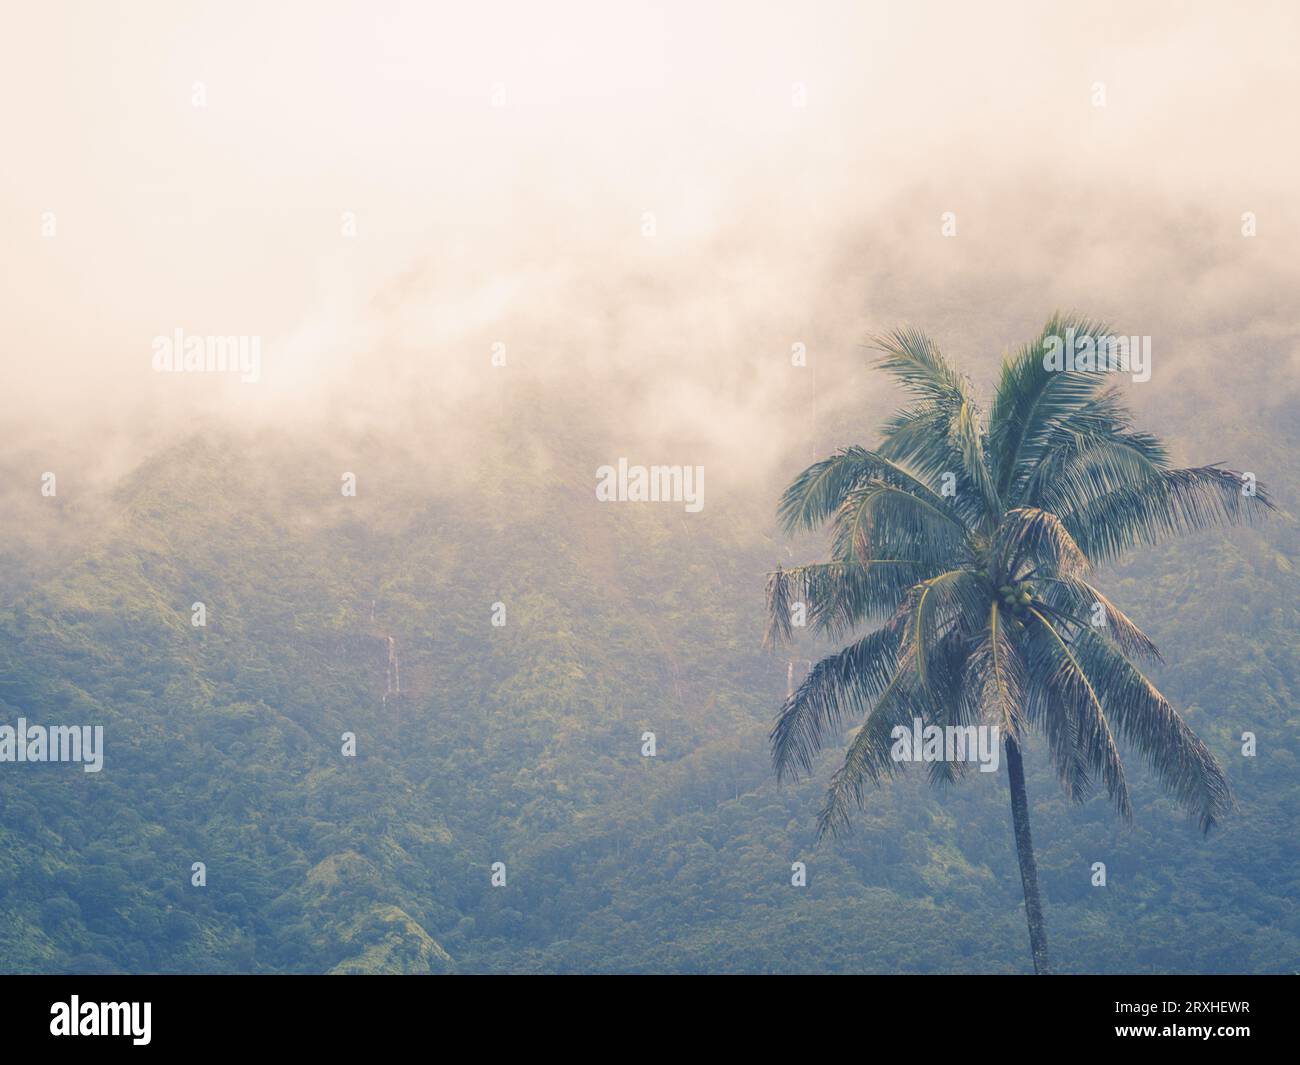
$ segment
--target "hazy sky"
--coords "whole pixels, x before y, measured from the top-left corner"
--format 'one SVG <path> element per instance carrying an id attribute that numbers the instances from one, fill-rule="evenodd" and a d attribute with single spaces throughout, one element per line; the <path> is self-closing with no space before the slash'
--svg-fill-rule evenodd
<path id="1" fill-rule="evenodd" d="M 716 449 L 759 468 L 807 437 L 810 449 L 831 444 L 825 418 L 884 393 L 859 346 L 868 333 L 906 321 L 930 330 L 980 379 L 1056 307 L 1080 308 L 1154 340 L 1151 397 L 1193 393 L 1223 402 L 1223 374 L 1261 406 L 1295 403 L 1300 357 L 1296 319 L 1299 162 L 1295 133 L 1300 8 L 1293 4 L 492 3 L 471 14 L 464 3 L 51 3 L 13 8 L 0 47 L 0 117 L 6 163 L 0 170 L 0 387 L 6 443 L 35 447 L 51 439 L 142 449 L 214 417 L 309 429 L 414 431 L 434 424 L 467 435 L 510 398 L 565 405 L 608 426 L 612 455 L 657 445 L 664 461 L 701 461 L 680 448 Z M 260 382 L 152 371 L 151 341 L 180 327 L 190 334 L 259 335 L 263 347 Z M 806 344 L 809 367 L 790 367 L 792 344 Z M 1258 236 L 1241 236 L 1244 211 L 1255 212 Z M 945 211 L 956 213 L 957 236 L 940 235 Z M 506 368 L 491 367 L 493 343 L 505 344 Z"/>

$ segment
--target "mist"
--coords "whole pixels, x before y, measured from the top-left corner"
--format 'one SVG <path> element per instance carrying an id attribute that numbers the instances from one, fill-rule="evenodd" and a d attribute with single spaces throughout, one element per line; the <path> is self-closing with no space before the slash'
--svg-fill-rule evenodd
<path id="1" fill-rule="evenodd" d="M 1 316 L 7 450 L 35 470 L 60 460 L 88 479 L 120 476 L 142 458 L 193 432 L 271 433 L 343 448 L 370 437 L 444 467 L 453 485 L 458 454 L 545 450 L 555 425 L 587 427 L 595 459 L 710 464 L 714 491 L 752 492 L 832 446 L 868 439 L 895 398 L 870 370 L 869 335 L 907 321 L 929 331 L 985 387 L 1003 353 L 1033 336 L 1052 309 L 1079 309 L 1153 340 L 1153 381 L 1129 389 L 1139 409 L 1200 408 L 1227 421 L 1293 410 L 1300 358 L 1294 314 L 1297 146 L 1275 122 L 1300 96 L 1290 48 L 1298 18 L 1291 5 L 1259 5 L 1232 26 L 1197 6 L 1101 4 L 1066 14 L 1011 3 L 964 11 L 914 4 L 709 5 L 504 4 L 474 15 L 454 5 L 54 4 L 26 14 L 3 47 L 0 99 L 13 165 L 0 178 L 7 298 Z M 260 338 L 259 380 L 228 374 L 154 372 L 151 343 L 174 332 Z"/>

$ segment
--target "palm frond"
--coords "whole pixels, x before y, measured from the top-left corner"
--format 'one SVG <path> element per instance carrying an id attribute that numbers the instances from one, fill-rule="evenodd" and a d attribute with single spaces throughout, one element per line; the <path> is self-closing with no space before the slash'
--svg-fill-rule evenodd
<path id="1" fill-rule="evenodd" d="M 849 828 L 852 810 L 862 807 L 869 789 L 894 772 L 897 764 L 892 759 L 892 732 L 896 727 L 909 725 L 912 712 L 905 678 L 911 675 L 910 666 L 901 662 L 896 673 L 851 741 L 843 764 L 832 777 L 823 806 L 817 816 L 817 839 L 829 833 L 837 834 Z"/>
<path id="2" fill-rule="evenodd" d="M 856 446 L 842 449 L 833 455 L 810 466 L 800 473 L 783 492 L 778 508 L 778 516 L 787 534 L 815 528 L 836 513 L 849 494 L 871 480 L 903 488 L 944 508 L 944 502 L 920 477 L 886 456 Z"/>
<path id="3" fill-rule="evenodd" d="M 979 690 L 967 683 L 972 640 L 966 617 L 951 626 L 939 639 L 937 647 L 931 650 L 926 685 L 922 688 L 913 687 L 913 703 L 925 724 L 946 729 L 950 727 L 965 728 L 979 724 L 982 716 Z M 926 762 L 927 779 L 933 785 L 942 787 L 954 783 L 965 775 L 969 763 L 962 760 L 949 760 L 945 758 Z"/>
<path id="4" fill-rule="evenodd" d="M 1146 434 L 1126 432 L 1088 434 L 1062 431 L 1026 477 L 1015 490 L 1017 505 L 1036 506 L 1055 512 L 1080 507 L 1111 492 L 1126 488 L 1142 491 L 1170 469 L 1163 459 L 1164 448 Z"/>
<path id="5" fill-rule="evenodd" d="M 1276 508 L 1263 485 L 1253 484 L 1254 494 L 1248 494 L 1245 474 L 1213 465 L 1198 467 L 1168 470 L 1144 486 L 1119 488 L 1084 503 L 1060 510 L 1062 523 L 1094 565 L 1114 560 L 1136 546 L 1149 545 L 1192 531 L 1256 522 Z"/>
<path id="6" fill-rule="evenodd" d="M 809 773 L 827 735 L 843 727 L 851 717 L 859 716 L 870 703 L 885 690 L 897 673 L 900 633 L 897 625 L 881 627 L 838 652 L 818 661 L 784 705 L 769 735 L 778 782 L 788 776 L 796 779 L 803 773 Z"/>
<path id="7" fill-rule="evenodd" d="M 911 590 L 899 608 L 898 617 L 907 619 L 903 635 L 904 645 L 915 668 L 920 690 L 927 690 L 931 657 L 943 638 L 955 630 L 967 636 L 976 629 L 988 600 L 989 590 L 984 581 L 970 570 L 955 569 L 938 575 L 919 584 Z"/>
<path id="8" fill-rule="evenodd" d="M 763 645 L 769 648 L 791 640 L 794 635 L 792 615 L 795 604 L 805 604 L 807 624 L 816 631 L 837 638 L 861 624 L 889 617 L 893 614 L 910 588 L 936 573 L 936 564 L 919 559 L 874 559 L 866 564 L 857 561 L 818 563 L 785 569 L 780 567 L 768 576 L 767 591 L 768 624 Z"/>
<path id="9" fill-rule="evenodd" d="M 1075 577 L 1091 568 L 1088 559 L 1064 524 L 1056 515 L 1038 508 L 1026 507 L 1006 512 L 993 540 L 999 555 L 1005 562 L 1005 576 L 1013 579 L 1018 577 L 1020 564 L 1028 563 L 1032 569 Z"/>
<path id="10" fill-rule="evenodd" d="M 951 477 L 954 494 L 950 497 L 950 505 L 969 528 L 988 527 L 1000 508 L 985 450 L 982 415 L 967 383 L 963 380 L 951 391 L 903 410 L 886 424 L 877 453 L 908 465 L 929 483 L 942 485 L 946 476 Z"/>
<path id="11" fill-rule="evenodd" d="M 1046 659 L 1034 677 L 1041 696 L 1031 702 L 1031 715 L 1043 718 L 1055 711 L 1056 727 L 1048 729 L 1050 739 L 1054 732 L 1066 742 L 1051 744 L 1058 772 L 1067 792 L 1074 801 L 1081 802 L 1088 798 L 1092 779 L 1098 776 L 1104 781 L 1108 794 L 1122 817 L 1131 818 L 1131 806 L 1121 758 L 1107 719 L 1103 703 L 1094 684 L 1067 641 L 1040 609 L 1036 606 L 1029 608 L 1029 615 L 1038 625 L 1044 638 L 1037 642 Z"/>
<path id="12" fill-rule="evenodd" d="M 1218 761 L 1153 684 L 1109 642 L 1086 630 L 1076 635 L 1073 646 L 1121 739 L 1139 752 L 1169 792 L 1199 824 L 1206 834 L 1233 805 L 1229 783 Z"/>
<path id="13" fill-rule="evenodd" d="M 1104 614 L 1104 624 L 1101 629 L 1101 634 L 1112 640 L 1124 654 L 1135 657 L 1145 657 L 1158 661 L 1162 660 L 1156 645 L 1124 612 L 1094 586 L 1081 578 L 1066 576 L 1043 578 L 1044 590 L 1040 593 L 1047 606 L 1060 610 L 1068 609 L 1073 612 L 1079 624 L 1096 628 L 1093 621 L 1096 606 L 1100 606 Z"/>
<path id="14" fill-rule="evenodd" d="M 1106 337 L 1110 331 L 1101 323 L 1073 315 L 1057 313 L 1048 320 L 1039 336 L 1005 362 L 990 416 L 990 444 L 999 498 L 1008 499 L 1017 496 L 1016 484 L 1045 455 L 1053 426 L 1089 408 L 1104 383 L 1106 372 L 1049 368 L 1046 364 L 1050 341 L 1068 336 L 1093 339 Z"/>
<path id="15" fill-rule="evenodd" d="M 930 498 L 884 482 L 874 480 L 849 493 L 834 517 L 832 532 L 832 556 L 839 561 L 854 560 L 865 564 L 876 557 L 891 557 L 897 555 L 895 548 L 907 548 L 904 556 L 936 561 L 952 557 L 966 537 L 966 528 L 953 512 Z"/>
<path id="16" fill-rule="evenodd" d="M 877 365 L 892 375 L 903 388 L 924 399 L 945 398 L 960 390 L 962 378 L 948 363 L 933 340 L 925 334 L 911 327 L 904 326 L 871 338 L 868 344 L 881 352 Z"/>
<path id="17" fill-rule="evenodd" d="M 971 651 L 966 666 L 965 684 L 977 697 L 985 717 L 995 722 L 1013 740 L 1019 740 L 1025 727 L 1025 667 L 1023 658 L 1011 634 L 1008 620 L 1004 617 L 997 603 L 989 604 L 989 624 L 983 635 Z"/>

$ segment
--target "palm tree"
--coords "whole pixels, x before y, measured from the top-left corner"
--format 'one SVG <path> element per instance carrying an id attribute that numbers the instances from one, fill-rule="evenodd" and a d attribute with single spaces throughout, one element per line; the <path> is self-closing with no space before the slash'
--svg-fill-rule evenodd
<path id="1" fill-rule="evenodd" d="M 1142 755 L 1160 781 L 1207 832 L 1233 803 L 1227 781 L 1214 756 L 1134 662 L 1159 657 L 1153 642 L 1088 580 L 1093 570 L 1128 551 L 1186 531 L 1250 520 L 1273 506 L 1252 478 L 1216 465 L 1174 469 L 1160 440 L 1135 428 L 1105 369 L 1049 369 L 1045 357 L 1061 337 L 1105 351 L 1108 329 L 1073 315 L 1055 315 L 1037 339 L 1005 359 L 989 416 L 982 416 L 969 381 L 952 369 L 931 339 L 909 328 L 874 339 L 880 363 L 914 398 L 886 424 L 879 448 L 848 447 L 804 470 L 784 492 L 778 512 L 788 534 L 830 523 L 831 560 L 774 572 L 768 579 L 769 642 L 792 638 L 792 608 L 803 603 L 807 623 L 833 638 L 876 626 L 815 665 L 783 706 L 770 737 L 778 779 L 812 773 L 817 753 L 852 720 L 860 720 L 818 816 L 818 836 L 843 829 L 872 786 L 894 772 L 893 730 L 918 718 L 927 726 L 997 725 L 1004 740 L 1014 829 L 1035 973 L 1051 971 L 1029 823 L 1022 750 L 1029 729 L 1040 731 L 1066 794 L 1082 803 L 1099 780 L 1122 817 L 1132 816 L 1117 739 Z M 962 774 L 958 761 L 931 761 L 930 781 L 945 784 Z"/>

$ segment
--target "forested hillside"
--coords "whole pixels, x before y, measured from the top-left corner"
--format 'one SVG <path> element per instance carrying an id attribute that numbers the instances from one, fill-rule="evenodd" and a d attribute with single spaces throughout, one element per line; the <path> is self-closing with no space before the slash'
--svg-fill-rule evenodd
<path id="1" fill-rule="evenodd" d="M 777 788 L 765 739 L 792 670 L 797 681 L 818 646 L 773 658 L 762 651 L 764 573 L 817 544 L 789 545 L 776 534 L 774 503 L 797 458 L 761 491 L 729 492 L 713 468 L 707 507 L 600 505 L 591 489 L 602 454 L 575 429 L 555 426 L 546 452 L 514 443 L 454 456 L 395 450 L 374 437 L 332 446 L 204 429 L 103 488 L 65 478 L 57 499 L 40 499 L 33 472 L 16 460 L 4 469 L 8 533 L 0 554 L 0 721 L 105 725 L 103 772 L 66 765 L 0 765 L 0 971 L 325 972 L 1025 972 L 1029 964 L 1004 777 L 978 774 L 943 794 L 930 790 L 919 768 L 876 793 L 851 836 L 814 845 L 814 818 L 834 753 L 818 780 Z M 1103 573 L 1101 584 L 1158 641 L 1166 659 L 1155 678 L 1228 769 L 1240 809 L 1207 839 L 1132 764 L 1135 822 L 1123 826 L 1102 797 L 1072 808 L 1035 747 L 1027 755 L 1033 826 L 1058 968 L 1067 972 L 1281 972 L 1300 968 L 1300 868 L 1294 830 L 1300 815 L 1300 616 L 1296 526 L 1287 513 L 1260 530 L 1198 536 Z M 1295 496 L 1294 425 L 1265 445 L 1188 422 L 1173 442 L 1207 461 L 1229 458 L 1261 473 L 1286 512 Z M 341 471 L 357 473 L 357 498 L 339 493 Z M 807 862 L 807 887 L 790 885 L 794 861 Z M 1091 886 L 1091 865 L 1106 862 L 1108 885 Z M 1244 731 L 1257 735 L 1258 755 L 1242 757 Z M 438 469 L 453 458 L 462 469 L 454 485 Z M 192 863 L 206 863 L 206 886 L 192 886 Z M 506 863 L 506 885 L 491 885 L 494 862 Z M 656 756 L 641 755 L 644 732 L 655 733 Z M 206 626 L 191 624 L 193 603 L 205 604 Z M 356 735 L 356 757 L 343 755 L 344 733 Z"/>

